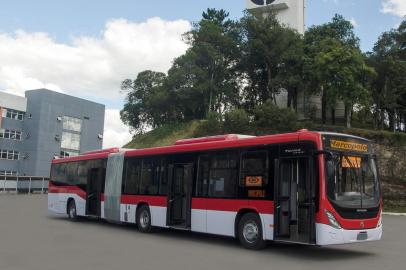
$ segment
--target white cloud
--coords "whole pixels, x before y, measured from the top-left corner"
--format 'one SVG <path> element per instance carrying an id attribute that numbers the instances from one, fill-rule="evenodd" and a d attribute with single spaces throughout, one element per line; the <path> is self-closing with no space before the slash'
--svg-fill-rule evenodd
<path id="1" fill-rule="evenodd" d="M 13 33 L 0 33 L 0 89 L 7 92 L 23 96 L 25 90 L 40 88 L 45 88 L 81 97 L 96 97 L 116 102 L 123 100 L 123 95 L 119 92 L 121 81 L 126 78 L 134 78 L 138 72 L 148 69 L 165 72 L 169 69 L 174 58 L 184 53 L 188 46 L 182 41 L 181 35 L 191 29 L 191 24 L 186 20 L 166 21 L 159 18 L 151 18 L 144 22 L 137 23 L 122 19 L 114 19 L 107 22 L 99 37 L 84 36 L 74 37 L 71 44 L 57 42 L 46 33 L 37 32 L 31 33 L 22 30 L 18 30 Z M 106 114 L 106 121 L 104 139 L 104 147 L 121 146 L 130 140 L 129 129 L 124 126 L 119 118 L 119 110 L 107 109 Z"/>
<path id="2" fill-rule="evenodd" d="M 132 137 L 129 131 L 129 128 L 122 124 L 120 117 L 119 110 L 113 109 L 106 109 L 104 134 L 103 145 L 104 148 L 117 147 L 121 147 L 130 141 Z"/>
<path id="3" fill-rule="evenodd" d="M 22 30 L 18 30 L 12 34 L 0 33 L 0 88 L 22 94 L 24 90 L 42 87 L 48 87 L 58 90 L 62 89 L 73 95 L 95 95 L 106 98 L 118 98 L 120 82 L 125 78 L 133 77 L 142 70 L 149 69 L 166 72 L 170 65 L 173 58 L 183 53 L 188 46 L 181 41 L 181 35 L 190 29 L 190 23 L 184 20 L 170 21 L 165 21 L 159 18 L 150 18 L 146 22 L 138 23 L 131 22 L 124 19 L 115 19 L 107 22 L 100 38 L 82 36 L 74 38 L 72 44 L 58 43 L 45 33 L 28 33 Z"/>
<path id="4" fill-rule="evenodd" d="M 354 28 L 357 28 L 359 26 L 356 20 L 354 19 L 356 18 L 351 18 L 350 21 Z"/>
<path id="5" fill-rule="evenodd" d="M 392 14 L 397 16 L 402 17 L 406 15 L 406 1 L 404 0 L 383 0 L 381 12 L 389 14 Z"/>

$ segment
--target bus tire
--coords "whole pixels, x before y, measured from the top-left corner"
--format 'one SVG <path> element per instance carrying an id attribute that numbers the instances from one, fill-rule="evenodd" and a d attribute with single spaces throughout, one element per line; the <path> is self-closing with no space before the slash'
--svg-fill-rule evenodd
<path id="1" fill-rule="evenodd" d="M 137 210 L 137 220 L 138 230 L 143 233 L 149 233 L 153 232 L 153 228 L 151 224 L 151 214 L 148 206 L 146 205 L 141 205 Z"/>
<path id="2" fill-rule="evenodd" d="M 242 246 L 248 249 L 259 250 L 265 248 L 267 242 L 263 239 L 263 235 L 262 224 L 259 215 L 252 212 L 250 212 L 243 215 L 240 220 L 238 224 L 238 237 L 240 242 Z"/>
<path id="3" fill-rule="evenodd" d="M 77 211 L 76 205 L 74 200 L 72 199 L 68 201 L 67 211 L 68 217 L 71 221 L 76 221 L 78 220 Z"/>

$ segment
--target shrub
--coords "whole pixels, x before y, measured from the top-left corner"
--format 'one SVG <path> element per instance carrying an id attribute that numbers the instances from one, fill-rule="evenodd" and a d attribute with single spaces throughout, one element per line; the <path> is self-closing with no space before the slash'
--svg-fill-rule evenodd
<path id="1" fill-rule="evenodd" d="M 207 116 L 207 120 L 204 120 L 196 131 L 194 136 L 204 136 L 217 135 L 222 133 L 223 127 L 222 119 L 220 114 L 215 112 L 209 112 Z"/>
<path id="2" fill-rule="evenodd" d="M 270 101 L 268 101 L 261 105 L 257 106 L 254 110 L 254 124 L 256 128 L 258 133 L 271 132 L 281 132 L 294 131 L 297 126 L 297 115 L 292 109 L 288 108 L 279 108 L 274 104 Z"/>
<path id="3" fill-rule="evenodd" d="M 250 131 L 250 125 L 249 116 L 245 110 L 243 109 L 235 109 L 225 114 L 224 125 L 224 131 L 227 133 L 244 133 Z"/>

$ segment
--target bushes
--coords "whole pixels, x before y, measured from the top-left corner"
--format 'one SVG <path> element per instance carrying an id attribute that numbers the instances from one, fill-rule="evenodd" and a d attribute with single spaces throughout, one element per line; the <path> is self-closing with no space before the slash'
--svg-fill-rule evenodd
<path id="1" fill-rule="evenodd" d="M 222 118 L 220 114 L 212 112 L 208 114 L 207 120 L 203 121 L 196 134 L 196 136 L 202 136 L 222 134 L 230 133 L 234 133 L 254 135 L 269 134 L 281 132 L 289 132 L 297 129 L 297 115 L 293 110 L 286 108 L 279 108 L 271 102 L 267 102 L 267 103 L 257 106 L 252 114 L 247 113 L 244 109 L 235 109 L 224 114 L 224 118 Z"/>
<path id="2" fill-rule="evenodd" d="M 241 109 L 236 109 L 234 110 L 226 113 L 224 119 L 224 131 L 228 133 L 245 133 L 250 131 L 250 123 L 249 116 L 245 110 Z"/>
<path id="3" fill-rule="evenodd" d="M 295 112 L 289 108 L 279 108 L 274 104 L 270 101 L 256 107 L 254 111 L 254 125 L 260 135 L 261 134 L 268 133 L 294 131 L 297 127 L 297 116 Z"/>
<path id="4" fill-rule="evenodd" d="M 198 137 L 215 135 L 222 134 L 223 132 L 223 126 L 222 119 L 220 114 L 215 112 L 209 112 L 206 120 L 202 120 L 200 125 L 196 131 L 194 137 Z"/>

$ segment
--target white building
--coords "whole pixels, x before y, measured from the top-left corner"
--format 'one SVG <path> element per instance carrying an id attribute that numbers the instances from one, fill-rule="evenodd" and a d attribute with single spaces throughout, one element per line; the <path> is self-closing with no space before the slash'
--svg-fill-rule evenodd
<path id="1" fill-rule="evenodd" d="M 279 21 L 283 24 L 298 31 L 300 34 L 304 34 L 305 30 L 305 17 L 306 11 L 305 0 L 246 0 L 246 4 L 247 8 L 251 13 L 256 14 L 263 16 L 266 16 L 271 13 L 275 13 Z"/>
<path id="2" fill-rule="evenodd" d="M 265 17 L 272 13 L 275 14 L 280 23 L 295 30 L 302 35 L 305 33 L 306 25 L 306 0 L 246 0 L 246 7 L 249 12 L 256 16 L 261 16 Z M 308 96 L 302 91 L 298 93 L 297 102 L 297 112 L 300 120 L 310 117 L 310 115 L 318 119 L 322 118 L 321 108 L 322 108 L 321 95 Z M 280 93 L 276 98 L 276 102 L 279 107 L 287 107 L 288 94 L 285 89 L 281 89 Z M 345 111 L 343 102 L 338 102 L 335 108 L 335 117 L 337 121 L 344 120 Z M 327 107 L 326 115 L 326 119 L 332 119 L 332 114 L 331 109 Z"/>

